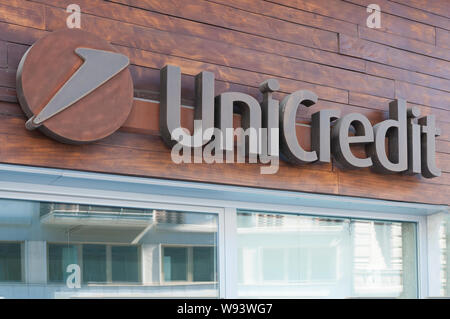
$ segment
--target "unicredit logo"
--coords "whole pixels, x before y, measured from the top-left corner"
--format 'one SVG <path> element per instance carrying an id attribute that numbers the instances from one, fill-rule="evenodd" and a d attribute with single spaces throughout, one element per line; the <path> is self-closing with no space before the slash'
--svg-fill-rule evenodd
<path id="1" fill-rule="evenodd" d="M 194 131 L 192 135 L 181 127 L 180 115 L 181 103 L 181 69 L 167 64 L 161 71 L 160 134 L 165 143 L 173 148 L 183 149 L 182 153 L 190 153 L 190 149 L 199 150 L 208 149 L 210 157 L 218 158 L 224 154 L 228 155 L 234 151 L 235 132 L 233 128 L 233 113 L 236 106 L 242 110 L 242 134 L 244 141 L 245 154 L 271 160 L 280 158 L 295 164 L 305 164 L 315 162 L 330 162 L 332 157 L 343 168 L 351 169 L 371 167 L 378 172 L 420 174 L 428 178 L 440 176 L 441 172 L 436 166 L 435 149 L 435 138 L 441 132 L 436 128 L 434 115 L 420 116 L 420 110 L 416 107 L 408 108 L 406 101 L 399 99 L 389 103 L 389 118 L 373 126 L 363 114 L 353 113 L 342 116 L 338 110 L 320 110 L 312 115 L 311 132 L 311 150 L 306 150 L 300 145 L 296 133 L 296 114 L 299 107 L 313 107 L 319 98 L 313 91 L 299 90 L 288 95 L 280 102 L 271 95 L 280 88 L 276 79 L 269 79 L 259 86 L 264 98 L 261 103 L 251 96 L 240 92 L 225 92 L 216 96 L 214 90 L 214 73 L 202 72 L 196 76 L 196 99 Z M 49 136 L 63 142 L 72 143 L 87 143 L 106 137 L 118 129 L 126 120 L 131 110 L 133 99 L 133 85 L 128 67 L 129 61 L 127 57 L 115 51 L 109 43 L 89 33 L 77 30 L 65 30 L 50 34 L 34 44 L 22 58 L 17 75 L 18 97 L 22 108 L 29 118 L 25 126 L 31 130 L 37 128 Z M 365 157 L 355 156 L 350 146 L 359 144 L 365 147 Z"/>
<path id="2" fill-rule="evenodd" d="M 71 143 L 87 143 L 101 139 L 111 134 L 121 127 L 127 118 L 131 110 L 133 101 L 133 85 L 130 73 L 128 69 L 129 59 L 115 50 L 108 42 L 89 33 L 75 29 L 54 32 L 37 41 L 24 55 L 19 65 L 17 76 L 17 92 L 19 101 L 23 110 L 29 119 L 26 123 L 26 127 L 31 130 L 37 128 L 49 136 L 62 142 Z"/>

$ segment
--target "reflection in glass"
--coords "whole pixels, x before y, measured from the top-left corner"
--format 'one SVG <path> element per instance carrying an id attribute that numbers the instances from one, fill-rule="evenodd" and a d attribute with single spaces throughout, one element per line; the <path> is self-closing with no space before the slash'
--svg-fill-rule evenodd
<path id="1" fill-rule="evenodd" d="M 92 282 L 103 283 L 107 282 L 106 267 L 106 245 L 94 245 L 84 244 L 82 247 L 83 269 L 83 282 L 87 283 Z"/>
<path id="2" fill-rule="evenodd" d="M 45 203 L 0 199 L 0 298 L 63 298 L 80 297 L 84 298 L 113 297 L 218 297 L 217 266 L 217 241 L 218 219 L 216 214 L 74 204 Z M 81 284 L 81 288 L 74 288 L 77 282 Z"/>
<path id="3" fill-rule="evenodd" d="M 49 244 L 48 247 L 48 277 L 50 282 L 54 282 L 65 283 L 69 275 L 66 271 L 67 267 L 72 264 L 78 264 L 78 257 L 77 246 L 73 245 L 59 244 Z"/>
<path id="4" fill-rule="evenodd" d="M 183 247 L 164 247 L 164 281 L 188 281 L 187 274 L 187 269 L 188 265 L 187 256 L 187 249 Z"/>
<path id="5" fill-rule="evenodd" d="M 238 260 L 239 284 L 238 295 L 242 297 L 313 297 L 317 298 L 368 297 L 417 297 L 416 232 L 414 223 L 404 223 L 367 221 L 342 218 L 330 218 L 306 216 L 290 214 L 271 214 L 252 212 L 240 212 L 238 216 Z"/>
<path id="6" fill-rule="evenodd" d="M 217 279 L 215 278 L 217 271 L 216 272 L 215 256 L 215 247 L 193 247 L 193 281 L 202 282 L 214 281 Z"/>
<path id="7" fill-rule="evenodd" d="M 22 281 L 22 274 L 21 251 L 21 243 L 0 243 L 0 282 L 18 282 Z"/>
<path id="8" fill-rule="evenodd" d="M 111 246 L 112 280 L 114 282 L 139 282 L 139 250 L 137 246 Z"/>

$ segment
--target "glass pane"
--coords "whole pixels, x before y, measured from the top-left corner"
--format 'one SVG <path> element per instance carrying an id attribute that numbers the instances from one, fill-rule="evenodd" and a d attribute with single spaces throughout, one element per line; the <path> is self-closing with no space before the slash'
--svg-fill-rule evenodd
<path id="1" fill-rule="evenodd" d="M 139 282 L 139 272 L 138 247 L 134 246 L 114 246 L 111 248 L 112 260 L 112 282 Z"/>
<path id="2" fill-rule="evenodd" d="M 164 281 L 187 281 L 187 270 L 188 264 L 187 257 L 188 249 L 185 247 L 164 247 Z"/>
<path id="3" fill-rule="evenodd" d="M 416 239 L 415 223 L 401 223 L 366 221 L 341 218 L 329 218 L 288 214 L 272 214 L 252 212 L 239 212 L 238 217 L 238 272 L 239 276 L 238 295 L 242 297 L 280 297 L 287 298 L 294 297 L 337 298 L 366 296 L 397 297 L 413 298 L 417 296 Z"/>
<path id="4" fill-rule="evenodd" d="M 215 265 L 215 251 L 214 247 L 193 247 L 193 281 L 214 281 L 216 272 Z"/>
<path id="5" fill-rule="evenodd" d="M 82 248 L 83 268 L 83 282 L 87 283 L 91 282 L 96 283 L 103 283 L 107 281 L 106 270 L 106 245 L 88 245 L 84 244 Z"/>
<path id="6" fill-rule="evenodd" d="M 0 243 L 0 282 L 20 282 L 22 279 L 21 254 L 21 243 Z"/>
<path id="7" fill-rule="evenodd" d="M 396 297 L 412 298 L 416 297 L 417 291 L 417 282 L 415 224 L 411 223 L 401 223 L 366 221 L 355 221 L 352 223 L 353 259 L 353 296 L 367 296 Z"/>
<path id="8" fill-rule="evenodd" d="M 69 265 L 74 264 L 78 264 L 78 257 L 77 246 L 72 245 L 56 244 L 48 244 L 48 262 L 49 272 L 48 277 L 50 282 L 60 282 L 65 283 L 69 274 L 67 271 Z"/>
<path id="9" fill-rule="evenodd" d="M 339 297 L 347 288 L 343 282 L 348 275 L 344 265 L 346 257 L 349 253 L 349 222 L 341 219 L 326 219 L 295 215 L 251 213 L 238 213 L 238 235 L 239 297 L 281 297 L 285 298 L 294 297 Z"/>
<path id="10" fill-rule="evenodd" d="M 166 297 L 187 298 L 218 297 L 217 269 L 217 254 L 218 220 L 217 214 L 191 212 L 90 205 L 74 203 L 42 203 L 38 202 L 0 199 L 0 298 L 98 298 L 105 297 L 120 298 L 147 297 L 151 298 Z M 164 252 L 164 247 L 175 248 L 183 247 L 182 252 L 175 250 Z M 21 283 L 10 282 L 24 279 Z"/>

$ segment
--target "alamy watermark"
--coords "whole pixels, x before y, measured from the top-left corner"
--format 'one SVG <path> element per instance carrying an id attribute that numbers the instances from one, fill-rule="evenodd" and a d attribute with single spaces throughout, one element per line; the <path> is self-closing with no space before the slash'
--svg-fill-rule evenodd
<path id="1" fill-rule="evenodd" d="M 81 28 L 81 9 L 79 5 L 77 4 L 71 4 L 67 6 L 66 11 L 69 15 L 66 20 L 66 22 L 67 28 L 72 29 L 76 28 L 79 29 Z"/>
<path id="2" fill-rule="evenodd" d="M 381 28 L 381 9 L 379 5 L 375 4 L 371 4 L 367 6 L 367 13 L 372 13 L 367 17 L 366 24 L 368 28 L 377 28 L 377 29 Z"/>
<path id="3" fill-rule="evenodd" d="M 260 163 L 269 165 L 260 167 L 260 174 L 274 174 L 278 172 L 279 166 L 279 130 L 276 128 L 269 129 L 265 128 L 260 128 L 256 129 L 252 127 L 246 129 L 240 128 L 226 128 L 224 132 L 218 128 L 209 128 L 202 130 L 202 120 L 194 120 L 194 135 L 190 136 L 186 129 L 179 127 L 172 132 L 172 139 L 177 142 L 172 148 L 171 155 L 172 161 L 177 164 L 186 163 L 204 163 L 208 164 L 221 163 L 245 163 L 248 157 L 248 163 Z"/>
<path id="4" fill-rule="evenodd" d="M 68 288 L 72 289 L 77 288 L 81 288 L 81 269 L 79 265 L 77 264 L 70 264 L 69 266 L 68 264 L 66 271 L 69 275 L 66 280 L 66 284 Z"/>

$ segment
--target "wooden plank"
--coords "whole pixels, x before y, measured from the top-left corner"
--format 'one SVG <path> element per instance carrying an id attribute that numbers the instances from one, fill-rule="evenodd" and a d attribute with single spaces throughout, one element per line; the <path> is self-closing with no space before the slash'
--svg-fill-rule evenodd
<path id="1" fill-rule="evenodd" d="M 387 78 L 400 81 L 407 82 L 418 85 L 436 89 L 445 91 L 450 93 L 450 80 L 445 79 L 402 69 L 378 63 L 374 62 L 367 61 L 366 66 L 366 73 Z"/>
<path id="2" fill-rule="evenodd" d="M 47 31 L 16 25 L 0 22 L 0 40 L 16 43 L 31 45 L 40 38 L 44 36 L 47 32 Z"/>
<path id="3" fill-rule="evenodd" d="M 339 0 L 268 0 L 271 2 L 280 4 L 302 10 L 350 22 L 358 25 L 361 27 L 366 27 L 366 22 L 368 15 L 365 6 L 361 6 Z M 407 37 L 434 44 L 435 36 L 435 28 L 431 26 L 388 14 L 383 14 L 383 18 L 381 28 L 382 31 Z"/>
<path id="4" fill-rule="evenodd" d="M 0 69 L 0 86 L 3 87 L 15 88 L 16 82 L 16 71 L 14 70 L 4 69 Z"/>
<path id="5" fill-rule="evenodd" d="M 419 9 L 414 8 L 403 4 L 397 3 L 387 0 L 377 0 L 376 2 L 380 7 L 382 13 L 388 13 L 426 24 L 442 28 L 450 29 L 450 19 L 439 15 L 434 14 L 430 12 L 425 12 Z M 370 4 L 375 2 L 372 0 L 346 0 L 346 1 L 366 7 Z"/>
<path id="6" fill-rule="evenodd" d="M 0 68 L 4 68 L 7 67 L 7 43 L 4 41 L 0 41 Z"/>
<path id="7" fill-rule="evenodd" d="M 391 99 L 382 98 L 354 92 L 350 92 L 349 97 L 349 104 L 354 105 L 386 111 L 388 110 L 388 106 Z M 419 108 L 422 116 L 426 115 L 433 114 L 441 121 L 446 123 L 450 123 L 450 112 L 446 110 L 435 108 L 413 103 L 407 100 L 408 104 L 408 108 L 413 106 Z"/>
<path id="8" fill-rule="evenodd" d="M 437 46 L 426 43 L 416 40 L 384 32 L 378 31 L 377 29 L 363 28 L 359 28 L 359 37 L 363 39 L 394 47 L 408 51 L 409 51 L 443 60 L 450 61 L 450 51 L 444 48 L 437 47 Z M 450 25 L 450 19 L 449 22 Z"/>
<path id="9" fill-rule="evenodd" d="M 12 1 L 8 1 L 2 0 L 0 3 L 0 21 L 8 23 L 13 24 L 40 29 L 45 29 L 44 7 L 41 5 L 33 4 L 26 6 L 24 2 L 18 1 L 16 0 Z"/>
<path id="10" fill-rule="evenodd" d="M 372 198 L 381 198 L 387 200 L 392 200 L 427 203 L 449 205 L 450 201 L 448 194 L 450 193 L 450 186 L 446 185 L 427 183 L 421 183 L 418 178 L 416 182 L 410 181 L 405 181 L 400 177 L 393 175 L 389 175 L 375 174 L 369 171 L 342 171 L 338 170 L 339 182 L 339 194 L 343 195 L 367 197 Z"/>
<path id="11" fill-rule="evenodd" d="M 437 184 L 450 185 L 450 174 L 448 171 L 450 168 L 449 162 L 450 160 L 450 154 L 437 152 L 436 157 L 436 164 L 441 170 L 441 176 L 437 177 L 431 179 L 422 177 L 420 174 L 411 175 L 405 174 L 387 174 L 395 179 L 398 178 L 405 182 L 411 182 L 418 183 L 416 182 Z M 355 146 L 352 146 L 351 149 L 355 156 L 362 158 L 367 156 L 365 152 L 364 147 L 359 145 Z M 369 169 L 360 169 L 356 171 L 376 174 L 381 174 L 375 171 L 371 168 Z M 340 168 L 339 164 L 333 161 L 333 166 L 339 170 Z M 349 172 L 345 169 L 344 169 L 340 170 Z"/>
<path id="12" fill-rule="evenodd" d="M 17 103 L 16 91 L 14 89 L 3 87 L 0 86 L 0 101 L 7 102 Z"/>
<path id="13" fill-rule="evenodd" d="M 447 141 L 437 140 L 436 145 L 436 151 L 442 153 L 450 154 L 450 141 Z"/>
<path id="14" fill-rule="evenodd" d="M 326 31 L 314 28 L 272 18 L 238 10 L 218 4 L 209 2 L 199 2 L 195 0 L 185 0 L 181 2 L 176 0 L 157 1 L 151 0 L 141 0 L 137 1 L 131 0 L 114 1 L 128 5 L 162 13 L 222 27 L 271 38 L 318 48 L 330 51 L 337 51 L 337 41 L 335 32 Z"/>
<path id="15" fill-rule="evenodd" d="M 21 8 L 33 10 L 43 14 L 43 12 L 44 14 L 43 5 L 35 2 L 36 1 L 24 0 L 0 0 L 0 4 L 2 4 L 8 6 L 17 8 Z"/>
<path id="16" fill-rule="evenodd" d="M 423 73 L 444 78 L 450 78 L 450 63 L 442 60 L 428 57 L 376 43 L 351 37 L 341 34 L 339 37 L 340 53 L 376 62 Z"/>
<path id="17" fill-rule="evenodd" d="M 322 29 L 345 34 L 352 36 L 357 36 L 357 28 L 356 24 L 324 16 L 320 16 L 306 11 L 301 11 L 291 8 L 260 0 L 210 0 L 211 2 L 218 3 L 235 8 L 254 13 L 296 23 L 303 25 L 312 26 Z"/>
<path id="18" fill-rule="evenodd" d="M 450 110 L 450 94 L 446 92 L 420 86 L 400 81 L 396 81 L 396 97 L 404 98 L 408 101 L 415 103 L 441 108 L 446 110 Z"/>
<path id="19" fill-rule="evenodd" d="M 28 49 L 30 47 L 27 45 L 25 45 L 13 43 L 8 43 L 7 46 L 7 65 L 9 69 L 13 69 L 13 70 L 17 69 L 19 64 L 22 57 Z"/>
<path id="20" fill-rule="evenodd" d="M 446 17 L 450 17 L 450 7 L 447 0 L 435 0 L 431 1 L 415 0 L 391 0 L 394 2 L 401 3 L 405 5 L 420 9 L 424 11 L 429 12 Z"/>
<path id="21" fill-rule="evenodd" d="M 436 44 L 437 46 L 445 48 L 450 49 L 450 31 L 445 30 L 441 29 L 437 29 L 436 38 Z"/>
<path id="22" fill-rule="evenodd" d="M 319 100 L 316 104 L 310 107 L 299 107 L 297 113 L 297 121 L 303 121 L 307 120 L 309 124 L 312 114 L 321 110 L 328 109 L 336 110 L 341 112 L 341 117 L 351 113 L 359 113 L 365 115 L 373 125 L 386 119 L 387 115 L 387 112 L 368 108 L 351 105 Z"/>
<path id="23" fill-rule="evenodd" d="M 25 115 L 21 109 L 19 104 L 18 103 L 0 102 L 0 114 L 10 116 L 21 118 L 22 120 L 26 120 L 26 116 Z"/>
<path id="24" fill-rule="evenodd" d="M 252 50 L 244 49 L 219 42 L 144 28 L 92 16 L 85 14 L 83 20 L 84 29 L 106 38 L 113 43 L 159 53 L 182 57 L 194 60 L 253 71 L 271 75 L 344 89 L 368 93 L 388 97 L 393 97 L 393 81 L 355 72 L 288 58 Z M 65 27 L 64 23 L 59 17 L 64 13 L 60 9 L 48 8 L 47 16 L 48 28 L 52 30 Z M 189 43 L 189 46 L 180 46 L 179 43 Z M 114 34 L 109 30 L 115 30 Z"/>
<path id="25" fill-rule="evenodd" d="M 336 53 L 285 42 L 275 39 L 271 39 L 260 36 L 237 31 L 166 15 L 159 13 L 100 0 L 79 0 L 77 3 L 83 8 L 83 12 L 102 17 L 111 18 L 125 22 L 146 27 L 204 38 L 230 44 L 241 47 L 288 57 L 320 63 L 357 71 L 364 71 L 364 61 L 354 58 L 337 54 Z M 48 3 L 59 7 L 64 8 L 73 1 L 69 0 L 60 0 L 56 2 L 53 0 L 38 0 L 44 3 Z M 356 34 L 356 29 L 350 34 Z"/>
<path id="26" fill-rule="evenodd" d="M 436 159 L 437 167 L 441 169 L 443 171 L 441 172 L 445 172 L 449 173 L 450 171 L 450 155 L 445 153 L 436 153 Z"/>

